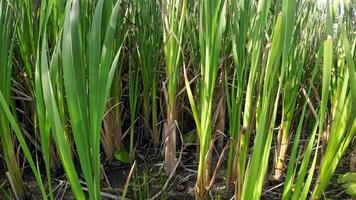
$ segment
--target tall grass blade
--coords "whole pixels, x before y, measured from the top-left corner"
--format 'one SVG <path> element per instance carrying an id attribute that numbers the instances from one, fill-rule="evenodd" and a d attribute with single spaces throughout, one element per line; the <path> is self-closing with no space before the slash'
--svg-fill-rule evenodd
<path id="1" fill-rule="evenodd" d="M 41 193 L 43 199 L 47 199 L 47 197 L 41 177 L 41 176 L 40 172 L 35 163 L 31 155 L 30 149 L 29 148 L 24 137 L 23 136 L 20 128 L 13 115 L 12 115 L 8 105 L 1 91 L 0 92 L 0 102 L 2 109 L 12 128 L 20 144 L 20 146 L 26 158 L 35 177 L 35 179 L 40 189 Z"/>
<path id="2" fill-rule="evenodd" d="M 5 101 L 7 105 L 12 105 L 11 100 L 11 91 L 10 93 L 11 86 L 12 64 L 13 66 L 12 60 L 14 40 L 13 33 L 14 22 L 13 21 L 13 14 L 7 2 L 3 1 L 0 1 L 0 42 L 1 46 L 0 51 L 0 92 L 2 92 Z M 25 198 L 25 189 L 20 170 L 17 157 L 15 151 L 15 147 L 13 139 L 13 134 L 9 124 L 9 120 L 5 116 L 4 110 L 0 108 L 0 137 L 3 155 L 6 165 L 10 180 L 12 183 L 13 189 L 16 199 L 20 199 Z"/>
<path id="3" fill-rule="evenodd" d="M 173 171 L 175 165 L 176 153 L 176 122 L 175 124 L 176 116 L 176 99 L 178 83 L 178 77 L 182 61 L 182 43 L 187 7 L 187 0 L 162 0 L 162 13 L 163 29 L 164 51 L 165 62 L 166 66 L 165 69 L 167 78 L 166 105 L 166 123 L 164 132 L 165 156 L 165 164 L 166 172 L 169 176 Z"/>
<path id="4" fill-rule="evenodd" d="M 82 41 L 85 37 L 86 31 L 85 27 L 81 28 L 82 22 L 80 20 L 81 12 L 85 12 L 85 3 L 81 8 L 79 0 L 74 0 L 72 6 L 68 5 L 64 24 L 62 53 L 63 57 L 63 69 L 64 83 L 67 99 L 68 109 L 72 127 L 74 139 L 77 149 L 82 170 L 88 186 L 89 195 L 91 199 L 100 199 L 100 159 L 99 155 L 100 151 L 100 131 L 107 99 L 113 78 L 117 65 L 121 45 L 114 59 L 113 52 L 114 36 L 117 26 L 121 24 L 118 19 L 118 14 L 120 6 L 120 1 L 117 2 L 112 10 L 105 32 L 104 40 L 102 45 L 98 40 L 101 41 L 100 33 L 102 29 L 101 20 L 104 1 L 100 0 L 97 4 L 92 25 L 90 37 L 94 41 L 89 46 L 89 52 L 91 56 L 88 61 L 83 51 L 85 47 Z M 87 69 L 89 78 L 86 80 Z"/>

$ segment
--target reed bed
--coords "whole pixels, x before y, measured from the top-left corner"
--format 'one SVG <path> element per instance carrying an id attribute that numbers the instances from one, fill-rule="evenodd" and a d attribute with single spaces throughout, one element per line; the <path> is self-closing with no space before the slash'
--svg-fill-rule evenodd
<path id="1" fill-rule="evenodd" d="M 75 0 L 0 0 L 0 156 L 2 173 L 0 177 L 0 199 L 192 199 L 235 199 L 239 200 L 272 199 L 350 199 L 356 196 L 355 159 L 356 113 L 356 3 L 348 0 L 276 0 L 197 0 L 97 0 L 93 1 Z"/>

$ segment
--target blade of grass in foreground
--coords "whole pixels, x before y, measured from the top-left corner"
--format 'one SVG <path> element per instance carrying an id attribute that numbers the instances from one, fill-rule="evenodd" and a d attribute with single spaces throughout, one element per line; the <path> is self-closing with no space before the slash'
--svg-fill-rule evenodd
<path id="1" fill-rule="evenodd" d="M 12 13 L 10 8 L 8 4 L 1 0 L 0 3 L 0 42 L 1 46 L 0 51 L 0 90 L 3 94 L 5 100 L 7 104 L 11 105 L 11 91 L 10 93 L 11 86 L 12 64 L 12 59 L 14 39 L 13 34 L 14 23 L 12 20 Z M 16 199 L 21 199 L 25 198 L 25 189 L 20 170 L 15 150 L 12 131 L 9 125 L 9 121 L 5 116 L 3 109 L 0 108 L 0 137 L 3 156 L 5 161 L 7 170 L 8 176 L 9 181 Z"/>
<path id="2" fill-rule="evenodd" d="M 121 17 L 118 21 L 118 16 L 120 5 L 120 0 L 116 3 L 107 22 L 103 24 L 107 24 L 106 28 L 102 26 L 103 5 L 111 2 L 99 0 L 95 9 L 90 35 L 85 29 L 81 29 L 81 20 L 86 20 L 81 14 L 80 0 L 74 0 L 72 5 L 68 3 L 64 25 L 62 53 L 63 57 L 63 74 L 69 115 L 72 127 L 75 144 L 78 154 L 82 171 L 88 187 L 90 199 L 100 199 L 100 131 L 107 100 L 114 74 L 116 69 L 123 38 L 119 37 L 115 41 L 115 37 L 116 28 L 121 25 Z M 82 50 L 86 48 L 85 47 L 83 40 L 89 34 L 90 42 L 86 51 Z M 114 58 L 113 45 L 117 40 L 119 43 L 119 47 Z M 106 29 L 102 45 L 101 43 L 102 39 L 101 34 L 102 28 Z M 89 57 L 85 56 L 85 52 L 89 52 Z"/>
<path id="3" fill-rule="evenodd" d="M 271 4 L 271 1 L 262 0 L 258 1 L 257 10 L 253 14 L 256 23 L 253 23 L 251 39 L 249 47 L 249 59 L 250 66 L 246 91 L 245 97 L 245 101 L 243 115 L 243 125 L 244 133 L 240 137 L 240 144 L 238 158 L 238 176 L 239 182 L 236 186 L 236 193 L 241 197 L 247 171 L 248 156 L 250 143 L 250 138 L 253 132 L 252 130 L 254 126 L 253 122 L 255 118 L 255 113 L 257 101 L 258 97 L 255 97 L 259 91 L 258 79 L 261 78 L 262 70 L 259 66 L 261 62 L 262 46 L 264 43 L 264 37 L 263 35 L 266 24 L 268 17 Z"/>
<path id="4" fill-rule="evenodd" d="M 346 150 L 355 134 L 356 114 L 355 99 L 356 101 L 356 80 L 355 75 L 354 62 L 352 57 L 350 45 L 346 33 L 344 26 L 341 32 L 342 35 L 343 47 L 345 53 L 346 61 L 346 67 L 344 64 L 345 62 L 339 62 L 336 67 L 339 67 L 338 71 L 345 71 L 337 77 L 339 85 L 335 93 L 336 100 L 331 102 L 336 109 L 331 111 L 333 118 L 330 125 L 331 126 L 329 139 L 323 159 L 321 163 L 318 179 L 312 198 L 315 199 L 321 198 L 322 195 L 332 177 L 337 166 L 345 150 Z M 332 51 L 332 45 L 324 46 L 324 50 L 330 54 Z M 332 61 L 329 55 L 327 60 L 330 66 Z M 341 69 L 347 67 L 346 71 Z M 349 88 L 351 90 L 347 92 Z"/>
<path id="5" fill-rule="evenodd" d="M 253 152 L 246 172 L 242 190 L 241 199 L 259 199 L 262 191 L 263 182 L 265 178 L 272 139 L 273 134 L 269 130 L 273 130 L 278 100 L 279 90 L 277 82 L 280 69 L 280 65 L 279 60 L 281 56 L 283 43 L 282 26 L 282 17 L 280 14 L 276 20 L 273 31 L 273 35 L 271 44 L 271 48 L 268 56 L 267 65 L 265 68 L 264 77 L 264 86 L 262 92 L 260 109 L 256 126 L 256 135 L 254 141 Z"/>
<path id="6" fill-rule="evenodd" d="M 282 59 L 282 70 L 283 72 L 280 76 L 280 89 L 284 88 L 282 100 L 283 101 L 282 118 L 281 127 L 277 139 L 277 147 L 275 158 L 275 171 L 274 178 L 278 181 L 281 177 L 283 172 L 284 158 L 288 147 L 289 131 L 293 117 L 295 103 L 297 99 L 298 84 L 296 84 L 296 77 L 300 77 L 301 72 L 303 71 L 302 68 L 296 66 L 293 62 L 290 55 L 294 51 L 293 38 L 293 33 L 295 25 L 295 19 L 296 7 L 297 3 L 296 0 L 290 0 L 288 1 L 282 1 L 282 22 L 284 38 L 283 46 Z M 288 70 L 290 65 L 292 69 Z"/>
<path id="7" fill-rule="evenodd" d="M 52 188 L 51 169 L 51 160 L 52 158 L 52 163 L 58 163 L 53 161 L 57 161 L 57 157 L 55 153 L 54 154 L 55 145 L 50 145 L 53 144 L 51 136 L 51 132 L 50 123 L 48 118 L 48 114 L 46 110 L 45 105 L 43 94 L 42 84 L 41 77 L 41 61 L 42 57 L 41 52 L 42 41 L 40 38 L 45 37 L 46 28 L 48 23 L 50 14 L 53 7 L 53 1 L 47 2 L 47 0 L 42 0 L 40 8 L 40 16 L 39 37 L 37 42 L 36 63 L 35 68 L 34 87 L 34 91 L 36 110 L 36 114 L 38 119 L 38 123 L 41 145 L 42 154 L 44 162 L 47 179 L 47 182 L 50 199 L 54 199 Z M 53 167 L 57 166 L 52 166 Z"/>
<path id="8" fill-rule="evenodd" d="M 50 75 L 50 71 L 48 65 L 47 52 L 47 48 L 46 35 L 44 35 L 41 50 L 41 62 L 40 66 L 41 70 L 41 77 L 43 96 L 51 128 L 62 164 L 68 179 L 71 186 L 72 191 L 74 195 L 77 199 L 81 199 L 85 198 L 83 191 L 81 187 L 79 178 L 77 175 L 72 156 L 71 155 L 70 143 L 68 139 L 67 133 L 65 132 L 64 125 L 58 111 L 58 107 L 55 98 Z M 51 64 L 52 69 L 57 67 L 53 65 L 58 65 L 58 59 L 59 53 L 57 47 L 53 56 L 53 61 Z"/>
<path id="9" fill-rule="evenodd" d="M 202 79 L 199 85 L 200 94 L 198 102 L 199 103 L 198 120 L 196 118 L 196 123 L 200 130 L 197 131 L 199 140 L 199 161 L 197 179 L 195 188 L 196 198 L 199 199 L 204 199 L 207 192 L 207 187 L 210 181 L 209 166 L 207 157 L 209 157 L 208 150 L 211 143 L 212 121 L 213 113 L 212 108 L 215 85 L 217 77 L 217 71 L 219 63 L 221 42 L 222 42 L 222 36 L 225 28 L 226 2 L 223 0 L 200 0 L 199 3 L 200 7 L 199 28 L 199 40 L 201 60 L 200 62 Z M 192 107 L 195 107 L 194 102 Z M 188 88 L 190 86 L 186 84 Z"/>
<path id="10" fill-rule="evenodd" d="M 16 121 L 12 114 L 6 101 L 1 91 L 0 92 L 0 104 L 11 126 L 14 131 L 17 138 L 20 144 L 20 146 L 23 151 L 26 158 L 35 177 L 35 179 L 40 189 L 42 196 L 43 199 L 47 199 L 47 196 L 44 187 L 39 170 L 36 166 L 35 162 L 32 158 L 31 153 L 29 149 L 25 139 L 23 136 L 18 123 Z"/>
<path id="11" fill-rule="evenodd" d="M 79 1 L 73 1 L 72 9 L 68 4 L 64 24 L 62 49 L 63 61 L 63 71 L 64 83 L 67 99 L 68 111 L 71 121 L 74 139 L 82 170 L 88 186 L 89 191 L 93 192 L 93 184 L 91 170 L 92 163 L 90 163 L 89 139 L 92 138 L 89 134 L 89 128 L 85 124 L 89 122 L 88 111 L 85 105 L 87 105 L 87 98 L 85 92 L 84 79 L 85 77 L 84 66 L 82 62 L 81 47 L 79 43 L 79 24 L 78 20 L 79 10 Z M 89 197 L 94 198 L 93 194 Z"/>
<path id="12" fill-rule="evenodd" d="M 298 175 L 292 197 L 293 200 L 302 198 L 306 196 L 306 192 L 310 190 L 311 180 L 315 170 L 316 165 L 316 161 L 318 154 L 320 142 L 321 137 L 324 130 L 324 124 L 326 120 L 326 114 L 327 104 L 329 99 L 329 95 L 330 91 L 329 92 L 331 74 L 332 64 L 332 47 L 333 41 L 330 35 L 324 43 L 323 48 L 323 65 L 322 88 L 322 94 L 320 108 L 318 117 L 319 117 L 318 121 L 316 122 L 314 130 L 308 143 Z M 312 163 L 309 169 L 309 174 L 306 180 L 304 179 L 306 175 L 309 164 L 309 160 L 312 153 L 312 149 L 315 139 L 317 130 L 319 131 L 317 136 L 316 149 L 314 155 Z"/>

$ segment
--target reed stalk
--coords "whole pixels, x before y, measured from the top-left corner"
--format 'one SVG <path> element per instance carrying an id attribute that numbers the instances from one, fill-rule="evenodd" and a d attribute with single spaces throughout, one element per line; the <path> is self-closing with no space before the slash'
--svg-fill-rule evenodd
<path id="1" fill-rule="evenodd" d="M 166 174 L 169 175 L 173 172 L 174 167 L 176 163 L 176 106 L 177 101 L 176 97 L 177 93 L 177 88 L 179 84 L 178 79 L 180 70 L 182 63 L 182 44 L 185 21 L 187 5 L 187 0 L 162 0 L 162 10 L 163 32 L 164 50 L 166 78 L 166 92 L 165 96 L 166 106 L 166 121 L 164 129 L 164 135 L 163 139 L 165 146 L 164 153 L 165 151 L 165 162 Z"/>

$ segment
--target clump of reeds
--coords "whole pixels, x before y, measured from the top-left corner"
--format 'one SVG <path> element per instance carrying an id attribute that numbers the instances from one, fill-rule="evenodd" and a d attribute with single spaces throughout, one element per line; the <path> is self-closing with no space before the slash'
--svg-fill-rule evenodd
<path id="1" fill-rule="evenodd" d="M 138 199 L 151 197 L 149 170 L 144 170 L 142 182 L 135 164 L 150 158 L 151 151 L 161 159 L 166 171 L 159 176 L 164 183 L 156 198 L 164 193 L 175 174 L 188 168 L 183 164 L 187 145 L 197 145 L 195 199 L 214 198 L 213 188 L 218 176 L 222 176 L 226 197 L 245 200 L 262 198 L 271 179 L 281 184 L 280 199 L 320 199 L 328 195 L 328 186 L 356 134 L 355 7 L 351 1 L 267 0 L 197 0 L 99 0 L 95 1 L 63 0 L 0 0 L 0 130 L 1 158 L 4 164 L 8 187 L 1 187 L 0 194 L 5 193 L 8 198 L 20 199 L 31 198 L 24 182 L 22 166 L 29 165 L 43 199 L 55 199 L 58 193 L 57 180 L 53 178 L 53 171 L 62 168 L 71 189 L 72 196 L 77 199 L 101 199 L 103 195 L 111 197 L 110 190 L 103 192 L 105 164 L 117 162 L 133 165 L 127 177 L 114 177 L 127 180 L 122 195 Z M 178 143 L 182 152 L 177 156 Z M 142 156 L 142 147 L 146 153 Z"/>

